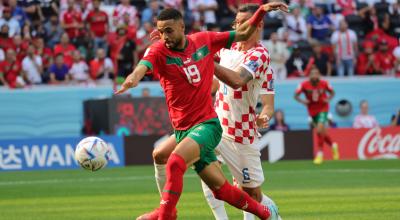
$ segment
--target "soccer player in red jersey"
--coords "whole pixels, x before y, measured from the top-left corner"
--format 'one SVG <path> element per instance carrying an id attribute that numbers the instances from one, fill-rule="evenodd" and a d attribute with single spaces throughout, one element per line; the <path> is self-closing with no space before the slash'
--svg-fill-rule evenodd
<path id="1" fill-rule="evenodd" d="M 161 40 L 148 48 L 143 58 L 133 72 L 127 77 L 120 90 L 115 93 L 119 94 L 130 88 L 135 87 L 148 70 L 151 70 L 160 77 L 160 83 L 164 90 L 171 122 L 174 128 L 177 145 L 167 162 L 166 169 L 166 183 L 163 190 L 160 207 L 149 214 L 149 219 L 176 219 L 176 206 L 183 188 L 183 176 L 188 166 L 194 165 L 196 171 L 201 178 L 213 192 L 216 198 L 224 201 L 238 208 L 254 214 L 261 219 L 269 219 L 274 212 L 252 199 L 248 194 L 229 184 L 219 166 L 214 151 L 221 139 L 222 129 L 213 107 L 212 99 L 210 95 L 214 72 L 213 55 L 223 47 L 229 48 L 233 42 L 247 40 L 255 30 L 266 12 L 272 10 L 282 10 L 287 11 L 287 4 L 275 2 L 260 6 L 259 10 L 254 14 L 250 20 L 240 25 L 236 31 L 226 32 L 202 32 L 191 35 L 184 36 L 184 25 L 181 13 L 174 9 L 164 9 L 158 17 L 157 28 L 161 35 Z"/>
<path id="2" fill-rule="evenodd" d="M 339 157 L 339 152 L 337 143 L 333 142 L 328 134 L 327 134 L 325 125 L 328 121 L 329 102 L 333 97 L 335 93 L 333 89 L 327 81 L 320 79 L 320 73 L 317 67 L 313 66 L 310 72 L 309 79 L 301 83 L 297 89 L 295 93 L 295 99 L 299 102 L 307 106 L 308 112 L 311 117 L 315 128 L 317 133 L 317 140 L 319 149 L 315 157 L 314 162 L 316 164 L 321 164 L 323 161 L 323 148 L 325 142 L 332 148 L 333 159 L 338 161 Z M 299 98 L 303 92 L 306 98 L 306 99 Z"/>

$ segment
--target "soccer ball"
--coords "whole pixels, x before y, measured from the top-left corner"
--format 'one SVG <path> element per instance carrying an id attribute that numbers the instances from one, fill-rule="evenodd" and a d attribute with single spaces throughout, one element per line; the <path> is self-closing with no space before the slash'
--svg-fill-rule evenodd
<path id="1" fill-rule="evenodd" d="M 106 166 L 108 161 L 110 157 L 111 152 L 109 147 L 106 142 L 101 139 L 97 137 L 86 137 L 80 141 L 76 147 L 75 152 L 75 158 L 80 166 L 84 169 L 92 171 L 96 171 Z"/>

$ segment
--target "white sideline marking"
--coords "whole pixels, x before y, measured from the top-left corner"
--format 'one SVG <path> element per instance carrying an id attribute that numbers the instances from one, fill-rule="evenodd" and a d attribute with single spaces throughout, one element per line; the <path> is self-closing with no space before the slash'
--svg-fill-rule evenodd
<path id="1" fill-rule="evenodd" d="M 0 181 L 0 186 L 17 185 L 24 185 L 45 184 L 64 183 L 87 182 L 99 182 L 122 181 L 139 180 L 148 179 L 152 179 L 155 177 L 152 175 L 143 176 L 119 177 L 107 177 L 89 178 L 67 179 L 48 179 L 40 180 L 6 181 Z M 289 173 L 287 174 L 294 173 L 312 173 L 316 172 L 327 173 L 377 173 L 375 172 L 384 173 L 400 173 L 400 169 L 325 169 L 327 170 L 321 169 L 304 170 L 282 171 L 269 171 L 266 169 L 264 174 L 273 173 L 282 174 Z M 188 174 L 184 176 L 188 178 L 194 178 L 198 176 L 193 174 L 192 174 Z"/>

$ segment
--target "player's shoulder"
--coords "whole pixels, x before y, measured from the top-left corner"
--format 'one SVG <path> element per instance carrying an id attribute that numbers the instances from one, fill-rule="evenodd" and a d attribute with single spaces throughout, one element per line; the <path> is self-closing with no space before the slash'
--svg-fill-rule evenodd
<path id="1" fill-rule="evenodd" d="M 257 57 L 262 59 L 266 59 L 270 56 L 269 55 L 268 49 L 265 46 L 260 43 L 258 43 L 255 47 L 251 48 L 248 52 L 247 50 L 247 56 Z M 266 60 L 264 60 L 265 63 Z"/>

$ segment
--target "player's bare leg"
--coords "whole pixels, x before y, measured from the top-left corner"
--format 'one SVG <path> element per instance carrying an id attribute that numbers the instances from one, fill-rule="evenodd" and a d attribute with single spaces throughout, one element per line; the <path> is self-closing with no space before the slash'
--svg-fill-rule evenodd
<path id="1" fill-rule="evenodd" d="M 169 157 L 177 145 L 176 140 L 174 135 L 172 135 L 169 137 L 153 150 L 152 156 L 153 156 L 155 172 L 155 176 L 157 187 L 161 196 L 162 190 L 165 184 L 166 175 L 165 174 L 165 167 Z"/>

